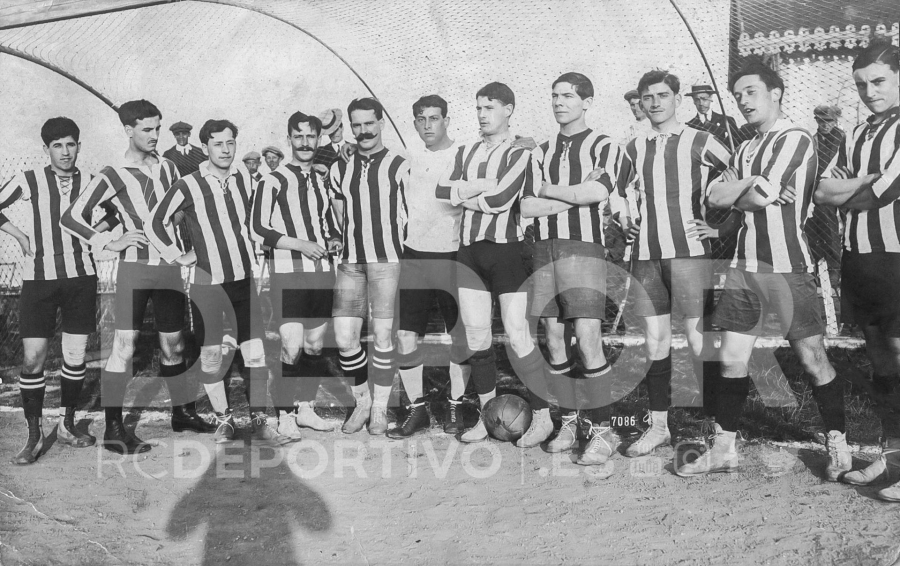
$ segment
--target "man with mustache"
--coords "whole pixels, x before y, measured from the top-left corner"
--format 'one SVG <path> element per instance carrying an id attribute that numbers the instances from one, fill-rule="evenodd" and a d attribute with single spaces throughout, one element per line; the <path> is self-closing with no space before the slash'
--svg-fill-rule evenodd
<path id="1" fill-rule="evenodd" d="M 331 184 L 339 200 L 335 202 L 337 214 L 343 225 L 343 249 L 337 273 L 332 314 L 340 364 L 346 376 L 351 379 L 351 389 L 356 402 L 355 410 L 342 428 L 345 433 L 351 434 L 360 431 L 368 422 L 371 435 L 385 434 L 387 427 L 387 404 L 394 377 L 394 350 L 392 335 L 395 301 L 399 280 L 401 256 L 406 235 L 407 213 L 405 191 L 409 181 L 409 162 L 384 146 L 381 135 L 385 126 L 383 106 L 375 98 L 360 98 L 351 102 L 347 111 L 358 148 L 350 161 L 337 160 L 330 168 Z M 372 394 L 369 390 L 367 353 L 360 345 L 361 327 L 371 312 L 370 330 L 374 336 Z"/>
<path id="2" fill-rule="evenodd" d="M 282 379 L 273 381 L 270 393 L 279 419 L 278 431 L 289 437 L 299 437 L 298 426 L 322 431 L 333 428 L 314 412 L 315 400 L 320 380 L 328 369 L 322 351 L 328 319 L 331 315 L 335 275 L 331 257 L 341 249 L 341 237 L 334 220 L 331 204 L 334 195 L 323 167 L 314 165 L 314 157 L 319 144 L 321 123 L 317 117 L 295 112 L 288 120 L 288 141 L 292 150 L 292 160 L 265 176 L 256 191 L 252 212 L 252 228 L 264 244 L 272 249 L 270 263 L 270 294 L 274 315 L 280 324 Z M 295 394 L 300 398 L 296 410 L 294 404 Z"/>

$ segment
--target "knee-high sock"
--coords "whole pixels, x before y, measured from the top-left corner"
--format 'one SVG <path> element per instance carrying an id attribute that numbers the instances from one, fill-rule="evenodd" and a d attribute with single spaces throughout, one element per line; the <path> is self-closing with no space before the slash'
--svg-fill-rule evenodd
<path id="1" fill-rule="evenodd" d="M 649 407 L 651 411 L 668 411 L 671 404 L 671 375 L 672 371 L 671 358 L 671 354 L 665 358 L 660 360 L 653 360 L 646 375 L 646 381 L 648 390 L 649 402 Z"/>
<path id="2" fill-rule="evenodd" d="M 746 400 L 749 395 L 750 377 L 746 376 L 737 378 L 727 378 L 723 376 L 718 382 L 715 394 L 716 400 L 716 421 L 726 432 L 736 432 L 746 404 Z"/>
<path id="3" fill-rule="evenodd" d="M 836 430 L 842 433 L 846 432 L 846 423 L 844 401 L 844 392 L 843 381 L 836 378 L 826 385 L 818 386 L 813 386 L 813 394 L 818 406 L 820 414 L 824 422 L 825 430 L 828 431 Z"/>
<path id="4" fill-rule="evenodd" d="M 900 438 L 900 374 L 884 375 L 875 374 L 872 379 L 874 408 L 877 415 L 881 420 L 883 436 L 887 438 Z"/>
<path id="5" fill-rule="evenodd" d="M 311 354 L 305 353 L 299 362 L 299 371 L 298 375 L 299 379 L 298 400 L 301 402 L 310 402 L 315 401 L 319 386 L 323 377 L 327 377 L 328 369 L 327 359 L 321 354 Z"/>
<path id="6" fill-rule="evenodd" d="M 708 361 L 694 360 L 694 365 L 695 373 L 702 381 L 702 394 L 703 412 L 705 416 L 714 418 L 716 413 L 715 406 L 715 397 L 716 385 L 720 375 L 719 362 L 715 361 Z"/>
<path id="7" fill-rule="evenodd" d="M 160 364 L 160 376 L 164 378 L 171 398 L 171 405 L 174 407 L 188 404 L 196 400 L 196 384 L 191 381 L 186 374 L 186 362 L 182 362 L 174 365 L 168 365 Z"/>
<path id="8" fill-rule="evenodd" d="M 380 348 L 376 345 L 374 348 L 374 352 L 372 360 L 372 366 L 373 370 L 372 375 L 374 385 L 386 387 L 392 386 L 395 372 L 394 360 L 395 356 L 395 351 L 393 346 L 385 349 Z"/>
<path id="9" fill-rule="evenodd" d="M 45 392 L 45 380 L 43 371 L 34 374 L 20 373 L 19 380 L 19 389 L 25 418 L 40 418 L 42 415 L 42 410 Z"/>
<path id="10" fill-rule="evenodd" d="M 489 394 L 495 390 L 496 386 L 496 360 L 494 352 L 492 348 L 474 352 L 469 359 L 469 363 L 472 368 L 472 379 L 474 383 L 476 391 L 480 396 Z"/>
<path id="11" fill-rule="evenodd" d="M 273 376 L 269 388 L 273 406 L 279 411 L 284 412 L 292 412 L 294 409 L 294 400 L 300 379 L 300 367 L 303 362 L 296 364 L 292 364 L 281 361 L 281 376 Z"/>
<path id="12" fill-rule="evenodd" d="M 611 367 L 607 363 L 598 368 L 583 368 L 582 379 L 576 380 L 576 398 L 579 409 L 586 409 L 588 418 L 595 425 L 609 422 L 611 417 L 611 385 L 609 373 Z"/>
<path id="13" fill-rule="evenodd" d="M 101 401 L 105 409 L 107 424 L 112 419 L 121 419 L 128 382 L 128 378 L 131 374 L 130 366 L 126 372 L 116 372 L 105 370 L 101 370 Z"/>
<path id="14" fill-rule="evenodd" d="M 366 352 L 363 348 L 359 347 L 359 349 L 354 352 L 345 353 L 339 352 L 339 360 L 341 368 L 344 374 L 349 380 L 351 386 L 357 386 L 366 383 L 368 379 L 368 368 Z"/>
<path id="15" fill-rule="evenodd" d="M 400 377 L 410 402 L 414 403 L 423 396 L 423 383 L 424 357 L 421 349 L 417 349 L 409 354 L 398 354 L 398 361 Z"/>
<path id="16" fill-rule="evenodd" d="M 86 363 L 81 363 L 80 365 L 74 366 L 64 362 L 60 382 L 60 406 L 63 410 L 68 407 L 75 407 L 83 387 L 86 371 Z"/>
<path id="17" fill-rule="evenodd" d="M 250 414 L 263 414 L 266 412 L 267 400 L 267 385 L 269 376 L 267 367 L 245 367 L 242 372 L 245 388 L 245 393 L 248 401 Z"/>
<path id="18" fill-rule="evenodd" d="M 545 360 L 539 349 L 535 347 L 524 356 L 520 357 L 511 352 L 510 361 L 519 379 L 528 387 L 529 400 L 532 410 L 541 410 L 549 407 L 548 399 L 549 395 L 544 375 Z"/>
<path id="19" fill-rule="evenodd" d="M 548 390 L 556 399 L 559 409 L 565 413 L 571 413 L 577 411 L 576 384 L 577 378 L 575 374 L 576 365 L 574 360 L 570 359 L 560 364 L 556 364 L 550 363 L 544 366 L 544 378 L 547 382 Z"/>

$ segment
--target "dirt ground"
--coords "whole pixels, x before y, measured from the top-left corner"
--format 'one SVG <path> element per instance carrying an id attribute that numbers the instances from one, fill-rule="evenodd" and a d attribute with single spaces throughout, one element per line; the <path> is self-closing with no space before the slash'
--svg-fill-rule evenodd
<path id="1" fill-rule="evenodd" d="M 673 474 L 672 461 L 693 457 L 698 446 L 682 439 L 696 432 L 685 424 L 680 442 L 640 460 L 614 456 L 615 475 L 603 480 L 573 463 L 574 454 L 549 455 L 539 448 L 523 451 L 507 443 L 460 444 L 437 427 L 406 442 L 378 437 L 309 432 L 300 443 L 279 449 L 251 445 L 246 430 L 236 442 L 217 449 L 209 436 L 171 433 L 164 409 L 131 414 L 139 436 L 159 443 L 147 454 L 124 459 L 98 448 L 76 450 L 53 443 L 52 424 L 45 426 L 52 445 L 34 466 L 20 467 L 6 463 L 20 446 L 25 430 L 14 384 L 0 385 L 0 565 L 86 564 L 251 564 L 255 565 L 302 564 L 892 564 L 900 551 L 900 506 L 875 499 L 876 487 L 860 488 L 823 481 L 825 454 L 806 431 L 811 407 L 749 410 L 741 473 L 684 479 Z M 90 386 L 83 399 L 94 410 L 79 424 L 102 436 L 103 421 Z M 164 403 L 165 394 L 147 379 L 132 386 L 132 394 Z M 640 414 L 643 393 L 639 390 L 617 404 L 617 414 Z M 324 392 L 318 402 L 339 426 L 343 410 L 327 407 L 341 399 Z M 865 433 L 856 466 L 873 457 L 873 438 Z M 439 399 L 441 382 L 430 370 L 425 389 Z M 768 428 L 779 432 L 761 442 L 754 433 Z M 672 411 L 675 422 L 690 422 L 688 411 Z M 55 406 L 56 385 L 49 386 L 47 407 Z M 468 420 L 475 419 L 474 405 L 467 404 Z M 856 412 L 850 412 L 851 427 L 858 429 Z M 637 434 L 635 427 L 623 427 L 622 435 Z M 434 403 L 431 410 L 439 416 L 442 405 Z"/>

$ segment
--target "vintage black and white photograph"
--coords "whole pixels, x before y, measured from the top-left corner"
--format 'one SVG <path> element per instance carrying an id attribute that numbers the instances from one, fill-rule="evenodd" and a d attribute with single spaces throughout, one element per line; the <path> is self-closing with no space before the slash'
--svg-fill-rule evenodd
<path id="1" fill-rule="evenodd" d="M 900 3 L 890 0 L 0 0 L 0 371 L 0 565 L 755 565 L 900 565 Z"/>

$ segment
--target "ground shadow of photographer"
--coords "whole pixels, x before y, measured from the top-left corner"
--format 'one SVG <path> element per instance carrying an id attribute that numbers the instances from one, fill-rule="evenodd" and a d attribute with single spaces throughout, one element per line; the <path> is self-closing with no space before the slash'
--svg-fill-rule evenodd
<path id="1" fill-rule="evenodd" d="M 301 565 L 295 550 L 297 528 L 312 532 L 330 531 L 333 519 L 325 501 L 294 474 L 284 457 L 289 453 L 282 448 L 262 447 L 241 443 L 233 443 L 224 448 L 219 447 L 209 466 L 194 488 L 177 503 L 166 526 L 167 535 L 176 540 L 183 540 L 203 524 L 207 524 L 202 564 L 219 566 L 228 560 L 233 564 L 273 564 Z"/>

